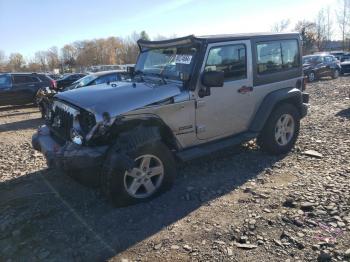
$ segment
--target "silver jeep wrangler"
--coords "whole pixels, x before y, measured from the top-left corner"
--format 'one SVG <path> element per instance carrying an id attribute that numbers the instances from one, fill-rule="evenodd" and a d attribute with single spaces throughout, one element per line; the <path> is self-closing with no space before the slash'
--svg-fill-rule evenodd
<path id="1" fill-rule="evenodd" d="M 301 43 L 299 34 L 268 34 L 222 35 L 199 37 L 192 36 L 162 41 L 138 41 L 140 52 L 136 66 L 129 70 L 132 75 L 132 81 L 110 83 L 63 92 L 55 96 L 47 125 L 40 127 L 32 140 L 33 147 L 45 155 L 49 167 L 61 168 L 82 182 L 97 183 L 116 206 L 123 206 L 147 200 L 168 189 L 174 181 L 176 173 L 176 160 L 187 161 L 256 138 L 261 149 L 273 154 L 282 154 L 291 150 L 295 143 L 299 133 L 300 121 L 307 113 L 308 94 L 303 93 L 304 85 L 301 58 Z"/>

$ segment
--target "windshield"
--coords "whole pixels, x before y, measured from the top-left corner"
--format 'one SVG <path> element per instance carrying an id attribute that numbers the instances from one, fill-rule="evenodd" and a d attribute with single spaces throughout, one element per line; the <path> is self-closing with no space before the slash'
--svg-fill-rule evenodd
<path id="1" fill-rule="evenodd" d="M 93 75 L 92 75 L 88 75 L 84 77 L 75 82 L 76 85 L 77 83 L 79 87 L 82 87 L 87 85 L 91 82 L 95 80 L 98 77 Z"/>
<path id="2" fill-rule="evenodd" d="M 165 78 L 177 80 L 184 80 L 184 75 L 190 76 L 191 75 L 194 62 L 194 57 L 196 53 L 197 49 L 194 47 L 189 46 L 185 47 L 179 45 L 178 47 L 151 49 L 142 52 L 139 56 L 135 69 L 136 74 L 141 73 L 145 75 L 159 75 Z"/>

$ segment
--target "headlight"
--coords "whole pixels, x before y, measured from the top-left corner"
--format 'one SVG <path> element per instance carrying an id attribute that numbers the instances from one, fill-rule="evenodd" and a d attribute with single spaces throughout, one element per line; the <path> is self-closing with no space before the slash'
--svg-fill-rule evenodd
<path id="1" fill-rule="evenodd" d="M 71 141 L 76 144 L 78 145 L 82 145 L 83 143 L 83 138 L 81 134 L 76 130 L 73 127 L 71 130 Z"/>

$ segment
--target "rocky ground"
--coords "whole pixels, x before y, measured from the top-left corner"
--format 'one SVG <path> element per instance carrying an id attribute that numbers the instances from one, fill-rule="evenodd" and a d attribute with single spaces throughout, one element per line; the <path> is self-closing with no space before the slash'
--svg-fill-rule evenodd
<path id="1" fill-rule="evenodd" d="M 41 122 L 38 111 L 32 107 L 0 107 L 0 261 L 166 261 L 350 261 L 350 101 L 347 97 L 350 87 L 349 77 L 343 77 L 336 80 L 324 80 L 308 85 L 308 91 L 311 95 L 310 113 L 302 122 L 300 137 L 294 150 L 287 155 L 278 157 L 269 156 L 259 151 L 254 142 L 179 166 L 178 178 L 172 190 L 148 203 L 117 209 L 110 206 L 97 190 L 84 187 L 60 172 L 47 169 L 43 156 L 31 149 L 31 136 Z"/>

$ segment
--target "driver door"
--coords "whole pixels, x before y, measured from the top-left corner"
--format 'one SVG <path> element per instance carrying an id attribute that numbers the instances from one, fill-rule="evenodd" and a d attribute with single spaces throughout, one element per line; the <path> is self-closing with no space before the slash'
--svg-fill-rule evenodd
<path id="1" fill-rule="evenodd" d="M 202 64 L 201 74 L 206 71 L 224 71 L 224 83 L 223 87 L 215 87 L 210 89 L 210 95 L 200 98 L 197 92 L 196 111 L 196 130 L 198 139 L 208 141 L 240 133 L 247 130 L 255 108 L 253 83 L 252 74 L 252 61 L 251 44 L 249 40 L 210 44 L 208 46 L 203 65 Z M 201 81 L 198 82 L 197 91 L 202 87 Z"/>

